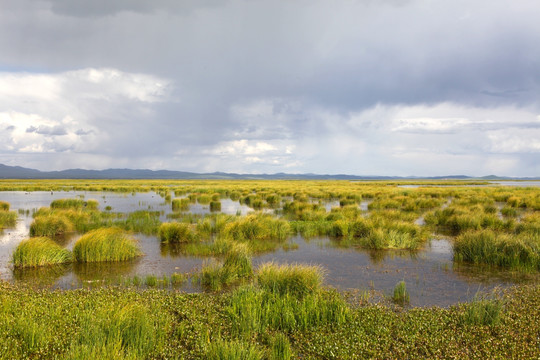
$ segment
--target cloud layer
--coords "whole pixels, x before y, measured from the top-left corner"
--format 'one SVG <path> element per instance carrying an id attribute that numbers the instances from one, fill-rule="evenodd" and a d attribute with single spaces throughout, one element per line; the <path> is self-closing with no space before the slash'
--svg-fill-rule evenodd
<path id="1" fill-rule="evenodd" d="M 290 2 L 233 0 L 192 2 L 160 1 L 129 1 L 5 0 L 0 16 L 0 163 L 44 169 L 125 167 L 197 171 L 264 172 L 299 172 L 397 175 L 492 174 L 536 177 L 540 172 L 540 63 L 540 4 L 533 0 L 510 4 L 506 1 L 429 1 L 418 0 L 298 1 Z"/>

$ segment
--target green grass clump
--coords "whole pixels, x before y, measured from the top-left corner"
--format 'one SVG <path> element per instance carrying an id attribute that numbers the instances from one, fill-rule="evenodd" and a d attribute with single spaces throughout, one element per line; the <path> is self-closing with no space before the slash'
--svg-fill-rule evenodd
<path id="1" fill-rule="evenodd" d="M 10 203 L 4 201 L 0 201 L 0 211 L 9 211 L 10 207 Z"/>
<path id="2" fill-rule="evenodd" d="M 319 291 L 323 281 L 324 275 L 323 269 L 319 266 L 307 265 L 280 265 L 273 263 L 266 263 L 259 266 L 257 273 L 257 282 L 260 287 L 270 292 L 282 295 L 289 294 L 296 297 L 301 298 L 307 295 L 315 293 Z"/>
<path id="3" fill-rule="evenodd" d="M 236 277 L 241 278 L 250 278 L 253 274 L 253 270 L 251 260 L 249 247 L 243 243 L 232 243 L 226 254 L 223 266 L 226 271 L 233 273 Z"/>
<path id="4" fill-rule="evenodd" d="M 82 236 L 76 243 L 73 250 L 75 258 L 78 262 L 96 262 L 119 261 L 129 260 L 142 255 L 136 242 L 133 238 L 129 237 L 127 233 L 121 229 L 117 228 L 101 228 L 90 232 Z"/>
<path id="5" fill-rule="evenodd" d="M 114 226 L 119 227 L 125 230 L 130 231 L 146 234 L 148 235 L 157 233 L 161 223 L 159 219 L 160 213 L 157 211 L 152 211 L 140 210 L 128 214 L 127 218 L 114 221 L 112 224 Z"/>
<path id="6" fill-rule="evenodd" d="M 178 198 L 172 200 L 172 210 L 175 211 L 185 211 L 189 210 L 189 207 L 191 202 L 189 198 Z"/>
<path id="7" fill-rule="evenodd" d="M 53 236 L 76 230 L 75 229 L 73 224 L 68 217 L 62 214 L 52 214 L 38 216 L 36 216 L 30 226 L 30 236 L 34 237 L 41 236 L 53 237 Z"/>
<path id="8" fill-rule="evenodd" d="M 223 230 L 222 235 L 226 236 L 238 241 L 245 241 L 249 240 L 253 241 L 266 240 L 285 240 L 290 235 L 291 231 L 289 223 L 284 220 L 275 218 L 271 216 L 262 214 L 256 214 L 238 218 L 226 224 Z"/>
<path id="9" fill-rule="evenodd" d="M 338 327 L 349 319 L 350 309 L 338 293 L 334 292 L 321 293 L 308 295 L 301 299 L 290 294 L 282 295 L 253 287 L 249 286 L 237 289 L 230 295 L 226 310 L 232 325 L 234 333 L 241 334 L 265 333 L 269 330 L 289 332 L 296 331 L 303 331 L 326 325 L 333 327 Z"/>
<path id="10" fill-rule="evenodd" d="M 35 237 L 23 241 L 18 245 L 12 256 L 12 262 L 15 267 L 32 267 L 72 262 L 72 256 L 71 252 L 63 248 L 52 240 L 45 237 Z"/>
<path id="11" fill-rule="evenodd" d="M 172 222 L 174 223 L 162 223 L 159 228 L 158 233 L 158 237 L 162 243 L 186 243 L 193 242 L 197 240 L 196 233 L 192 229 L 190 224 L 184 223 Z"/>
<path id="12" fill-rule="evenodd" d="M 154 320 L 149 309 L 144 306 L 134 303 L 122 306 L 103 304 L 90 313 L 84 313 L 81 322 L 81 329 L 79 335 L 72 343 L 68 353 L 70 359 L 118 359 L 135 359 L 146 358 L 154 351 L 162 348 L 165 341 L 167 322 L 161 316 Z"/>
<path id="13" fill-rule="evenodd" d="M 289 360 L 292 358 L 293 354 L 290 342 L 287 336 L 282 333 L 278 333 L 270 339 L 270 351 L 269 360 Z"/>
<path id="14" fill-rule="evenodd" d="M 518 235 L 500 234 L 494 232 L 490 230 L 481 230 L 477 231 L 469 231 L 457 237 L 453 245 L 454 260 L 468 262 L 478 264 L 484 264 L 526 270 L 540 270 L 540 237 L 527 234 Z"/>
<path id="15" fill-rule="evenodd" d="M 147 275 L 145 278 L 145 282 L 146 286 L 150 287 L 154 287 L 156 286 L 158 281 L 157 282 L 157 277 L 154 275 Z"/>
<path id="16" fill-rule="evenodd" d="M 405 281 L 399 281 L 394 288 L 392 299 L 395 303 L 404 305 L 409 303 L 410 299 L 409 293 L 408 292 L 406 288 L 406 284 Z"/>
<path id="17" fill-rule="evenodd" d="M 173 286 L 179 286 L 186 282 L 187 278 L 184 274 L 178 273 L 174 272 L 176 273 L 171 274 L 170 281 Z"/>
<path id="18" fill-rule="evenodd" d="M 4 210 L 0 210 L 0 229 L 11 227 L 15 226 L 18 215 L 15 211 Z"/>
<path id="19" fill-rule="evenodd" d="M 501 319 L 503 304 L 501 300 L 497 299 L 489 299 L 476 296 L 475 297 L 472 302 L 465 305 L 465 311 L 462 317 L 464 323 L 470 325 L 486 325 L 490 326 L 499 324 Z"/>
<path id="20" fill-rule="evenodd" d="M 223 264 L 215 261 L 205 263 L 201 272 L 201 284 L 205 287 L 213 291 L 218 291 L 225 287 L 250 278 L 253 274 L 250 252 L 248 246 L 242 243 L 229 243 Z"/>
<path id="21" fill-rule="evenodd" d="M 209 360 L 260 360 L 264 358 L 264 353 L 254 345 L 247 342 L 239 341 L 228 341 L 219 340 L 213 342 L 210 346 L 205 358 Z"/>
<path id="22" fill-rule="evenodd" d="M 99 203 L 95 200 L 90 200 L 86 201 L 81 199 L 58 199 L 53 201 L 52 201 L 50 205 L 51 209 L 82 209 L 84 208 L 90 210 L 97 210 Z"/>
<path id="23" fill-rule="evenodd" d="M 221 211 L 221 202 L 219 201 L 211 201 L 210 204 L 210 211 L 217 212 Z"/>

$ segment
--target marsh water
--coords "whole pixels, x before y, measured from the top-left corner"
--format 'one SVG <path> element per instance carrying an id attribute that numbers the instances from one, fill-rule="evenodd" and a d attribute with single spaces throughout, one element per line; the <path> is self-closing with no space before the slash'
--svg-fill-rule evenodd
<path id="1" fill-rule="evenodd" d="M 412 306 L 446 306 L 472 299 L 477 292 L 524 282 L 537 282 L 538 276 L 519 274 L 514 272 L 489 269 L 470 265 L 457 264 L 452 261 L 452 239 L 432 239 L 425 248 L 417 251 L 372 251 L 342 246 L 339 240 L 327 238 L 304 239 L 300 235 L 288 239 L 287 245 L 273 252 L 253 256 L 254 266 L 269 261 L 280 263 L 304 263 L 321 265 L 326 270 L 326 284 L 340 290 L 353 291 L 368 291 L 389 296 L 397 282 L 405 280 L 410 294 Z M 74 264 L 23 270 L 13 269 L 10 263 L 11 255 L 20 241 L 28 237 L 33 211 L 50 204 L 54 199 L 71 198 L 97 199 L 101 210 L 111 207 L 110 211 L 126 213 L 138 210 L 160 211 L 160 220 L 166 221 L 172 205 L 154 192 L 121 194 L 122 193 L 72 191 L 68 192 L 0 192 L 0 200 L 10 202 L 12 210 L 20 212 L 16 227 L 0 232 L 0 277 L 5 280 L 61 288 L 76 288 L 95 284 L 110 283 L 130 277 L 152 275 L 159 277 L 177 272 L 196 274 L 209 258 L 184 255 L 181 246 L 164 245 L 154 236 L 135 234 L 145 255 L 139 259 L 120 263 Z M 254 209 L 229 199 L 221 199 L 222 207 L 220 211 L 229 214 L 246 214 Z M 55 240 L 70 249 L 80 235 L 74 233 Z M 179 289 L 188 292 L 203 291 L 195 281 L 188 281 Z M 208 205 L 192 204 L 189 210 L 193 213 L 203 214 L 211 212 Z M 361 208 L 367 211 L 367 203 L 361 203 Z M 325 208 L 330 209 L 336 203 L 328 203 Z"/>

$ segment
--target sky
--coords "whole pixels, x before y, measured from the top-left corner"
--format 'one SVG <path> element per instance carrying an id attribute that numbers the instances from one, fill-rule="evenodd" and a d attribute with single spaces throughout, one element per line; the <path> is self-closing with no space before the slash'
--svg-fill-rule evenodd
<path id="1" fill-rule="evenodd" d="M 540 176 L 540 2 L 536 0 L 210 0 L 186 1 L 166 0 L 0 0 L 0 163 L 44 170 L 125 168 L 203 172 L 352 174 L 361 175 L 423 176 L 465 175 Z"/>

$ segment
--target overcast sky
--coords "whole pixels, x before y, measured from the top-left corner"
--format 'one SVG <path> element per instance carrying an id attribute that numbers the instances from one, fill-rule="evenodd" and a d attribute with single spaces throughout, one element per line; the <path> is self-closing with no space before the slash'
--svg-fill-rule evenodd
<path id="1" fill-rule="evenodd" d="M 169 169 L 200 172 L 295 173 L 422 176 L 460 174 L 474 175 L 540 176 L 540 2 L 536 0 L 220 0 L 177 1 L 171 0 L 0 0 L 0 163 L 47 170 L 125 168 Z"/>

